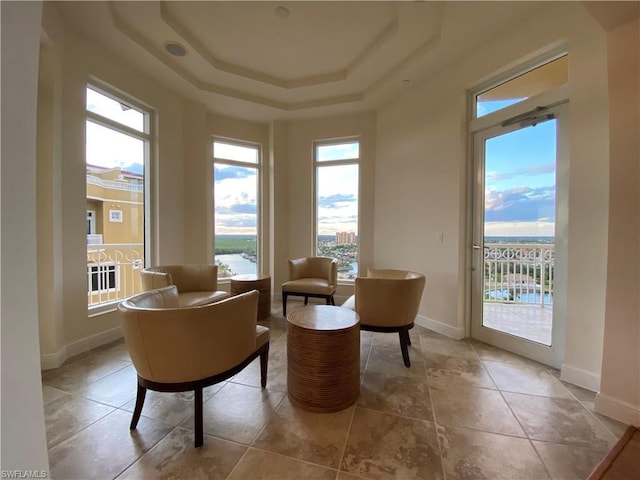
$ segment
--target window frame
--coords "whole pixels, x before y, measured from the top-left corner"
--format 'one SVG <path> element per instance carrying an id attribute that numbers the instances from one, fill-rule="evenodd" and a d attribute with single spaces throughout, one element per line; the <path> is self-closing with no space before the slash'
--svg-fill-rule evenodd
<path id="1" fill-rule="evenodd" d="M 210 164 L 211 193 L 209 204 L 211 207 L 212 212 L 210 216 L 212 220 L 211 233 L 212 238 L 210 251 L 212 264 L 215 264 L 216 234 L 216 213 L 215 190 L 215 168 L 216 164 L 246 168 L 252 168 L 256 170 L 256 275 L 261 275 L 263 270 L 263 246 L 264 242 L 262 237 L 263 217 L 263 205 L 262 196 L 264 165 L 262 147 L 261 143 L 216 135 L 212 135 L 210 144 L 211 152 L 210 156 L 211 160 Z M 217 142 L 247 148 L 256 149 L 257 161 L 253 162 L 216 157 L 215 154 L 215 143 Z M 226 277 L 218 277 L 218 282 L 222 284 L 229 283 L 232 276 Z"/>
<path id="2" fill-rule="evenodd" d="M 531 72 L 562 57 L 570 55 L 566 44 L 562 43 L 544 51 L 532 54 L 529 58 L 525 58 L 519 62 L 504 69 L 503 71 L 493 72 L 490 76 L 488 80 L 480 81 L 473 89 L 469 90 L 469 122 L 480 121 L 492 115 L 494 115 L 506 109 L 516 107 L 524 101 L 536 97 L 541 94 L 536 94 L 526 99 L 485 115 L 478 117 L 477 106 L 477 97 L 497 87 L 507 83 L 521 76 Z M 545 94 L 549 90 L 540 93 Z M 560 88 L 555 87 L 550 90 Z"/>
<path id="3" fill-rule="evenodd" d="M 156 116 L 154 109 L 140 101 L 92 76 L 90 76 L 84 86 L 83 92 L 84 110 L 84 127 L 85 167 L 87 163 L 86 151 L 87 145 L 87 134 L 86 129 L 89 122 L 141 141 L 143 146 L 143 216 L 142 220 L 143 228 L 143 267 L 150 265 L 153 254 L 152 224 L 153 200 L 151 189 L 153 172 L 151 168 L 155 147 L 154 143 L 156 130 L 155 126 Z M 143 132 L 95 112 L 88 110 L 86 96 L 89 89 L 127 106 L 143 114 Z M 115 310 L 116 304 L 124 299 L 121 298 L 88 305 L 89 316 L 91 317 Z M 92 294 L 118 292 L 120 288 L 119 282 L 120 270 L 119 266 L 115 264 L 116 287 L 104 290 L 91 291 L 88 283 L 88 299 Z M 91 281 L 90 266 L 105 265 L 110 263 L 101 263 L 87 262 L 88 281 Z M 132 265 L 132 269 L 136 269 L 136 265 Z"/>
<path id="4" fill-rule="evenodd" d="M 356 258 L 358 265 L 358 270 L 355 276 L 359 275 L 360 269 L 360 250 L 361 210 L 360 206 L 361 192 L 361 174 L 362 142 L 360 136 L 345 137 L 317 140 L 313 142 L 313 240 L 312 251 L 314 255 L 318 255 L 318 181 L 318 169 L 325 167 L 356 165 L 358 169 L 357 189 L 358 201 L 357 209 L 356 236 L 357 240 L 356 245 L 357 249 Z M 355 158 L 332 160 L 318 160 L 318 151 L 319 147 L 347 144 L 358 143 L 358 156 Z M 338 278 L 338 284 L 353 284 L 356 279 Z"/>

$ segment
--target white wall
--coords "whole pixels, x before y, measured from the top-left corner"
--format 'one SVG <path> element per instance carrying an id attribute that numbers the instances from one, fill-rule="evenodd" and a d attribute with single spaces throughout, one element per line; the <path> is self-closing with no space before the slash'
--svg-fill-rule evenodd
<path id="1" fill-rule="evenodd" d="M 211 178 L 210 155 L 211 150 L 207 138 L 207 113 L 203 105 L 193 102 L 185 102 L 183 121 L 184 153 L 184 217 L 185 221 L 184 238 L 185 251 L 184 262 L 188 264 L 209 263 L 212 255 L 208 255 L 212 226 L 210 222 L 204 220 L 210 217 L 206 215 L 206 206 L 211 200 L 211 195 L 206 194 L 211 190 L 212 182 Z"/>
<path id="2" fill-rule="evenodd" d="M 59 365 L 65 354 L 65 337 L 62 304 L 62 214 L 61 197 L 62 180 L 61 137 L 61 95 L 62 83 L 61 65 L 58 60 L 58 53 L 52 43 L 43 35 L 40 51 L 40 63 L 38 93 L 36 188 L 37 212 L 38 309 L 43 368 L 50 368 Z"/>
<path id="3" fill-rule="evenodd" d="M 458 339 L 464 337 L 464 318 L 459 308 L 462 304 L 461 293 L 464 289 L 463 259 L 459 256 L 459 248 L 464 236 L 459 219 L 465 218 L 464 176 L 466 158 L 464 92 L 454 83 L 449 86 L 439 83 L 414 89 L 379 113 L 375 193 L 375 243 L 374 258 L 376 266 L 414 270 L 426 274 L 427 281 L 420 310 L 421 315 L 428 318 L 429 327 Z M 438 243 L 436 233 L 442 231 L 443 243 Z"/>
<path id="4" fill-rule="evenodd" d="M 601 389 L 596 398 L 596 410 L 626 423 L 640 426 L 640 94 L 640 51 L 638 39 L 640 39 L 640 21 L 637 19 L 615 29 L 608 33 L 610 122 L 610 181 L 609 236 L 606 309 Z"/>
<path id="5" fill-rule="evenodd" d="M 426 83 L 417 86 L 378 112 L 375 212 L 375 262 L 380 265 L 410 267 L 425 273 L 428 279 L 419 314 L 429 327 L 454 337 L 464 336 L 467 321 L 465 317 L 466 245 L 467 192 L 465 179 L 470 169 L 466 133 L 467 109 L 467 91 L 498 72 L 528 56 L 564 43 L 568 45 L 570 64 L 569 80 L 571 100 L 570 157 L 569 254 L 565 359 L 565 371 L 572 373 L 575 381 L 596 390 L 599 382 L 605 297 L 608 206 L 608 132 L 605 34 L 580 3 L 550 3 L 503 34 L 482 45 Z M 438 244 L 435 239 L 436 232 L 443 232 L 443 244 Z"/>
<path id="6" fill-rule="evenodd" d="M 0 457 L 2 471 L 21 470 L 48 471 L 48 464 L 39 363 L 36 245 L 36 127 L 38 66 L 41 13 L 41 2 L 1 2 L 2 83 L 1 206 L 1 250 L 2 258 L 1 281 L 1 393 L 1 410 L 2 424 Z"/>

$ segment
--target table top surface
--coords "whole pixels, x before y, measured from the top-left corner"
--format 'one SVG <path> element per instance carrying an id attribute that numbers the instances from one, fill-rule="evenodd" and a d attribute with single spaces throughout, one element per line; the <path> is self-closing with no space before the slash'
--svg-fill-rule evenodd
<path id="1" fill-rule="evenodd" d="M 238 275 L 231 277 L 232 282 L 233 281 L 252 281 L 265 280 L 270 278 L 270 276 L 268 275 L 246 274 L 242 274 L 244 275 Z"/>
<path id="2" fill-rule="evenodd" d="M 345 308 L 327 305 L 311 305 L 295 310 L 287 315 L 287 319 L 289 323 L 298 327 L 311 330 L 334 331 L 355 327 L 359 322 L 359 316 L 355 311 Z"/>

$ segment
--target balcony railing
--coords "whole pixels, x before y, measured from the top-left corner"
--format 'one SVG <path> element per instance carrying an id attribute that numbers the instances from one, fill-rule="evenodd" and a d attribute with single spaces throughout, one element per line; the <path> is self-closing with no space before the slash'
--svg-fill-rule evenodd
<path id="1" fill-rule="evenodd" d="M 484 303 L 503 303 L 534 304 L 543 307 L 553 305 L 554 267 L 555 250 L 553 244 L 519 244 L 493 243 L 484 245 Z"/>
<path id="2" fill-rule="evenodd" d="M 143 183 L 128 183 L 124 181 L 112 180 L 107 180 L 97 177 L 93 175 L 87 174 L 86 177 L 86 183 L 96 185 L 98 186 L 112 189 L 129 191 L 134 192 L 142 192 L 144 187 Z"/>
<path id="3" fill-rule="evenodd" d="M 87 253 L 88 307 L 94 307 L 123 300 L 141 291 L 140 271 L 144 265 L 144 246 L 141 242 L 134 244 L 87 244 Z"/>

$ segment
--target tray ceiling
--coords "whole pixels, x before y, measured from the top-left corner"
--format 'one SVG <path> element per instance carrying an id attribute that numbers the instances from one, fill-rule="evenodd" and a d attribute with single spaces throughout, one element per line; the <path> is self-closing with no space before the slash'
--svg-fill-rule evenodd
<path id="1" fill-rule="evenodd" d="M 472 49 L 539 5 L 526 2 L 297 2 L 242 1 L 230 2 L 156 2 L 99 2 L 55 2 L 63 19 L 68 26 L 191 99 L 202 102 L 213 112 L 260 121 L 330 115 L 373 109 L 425 79 Z M 185 56 L 173 56 L 164 49 L 168 42 L 180 44 L 187 51 Z"/>

